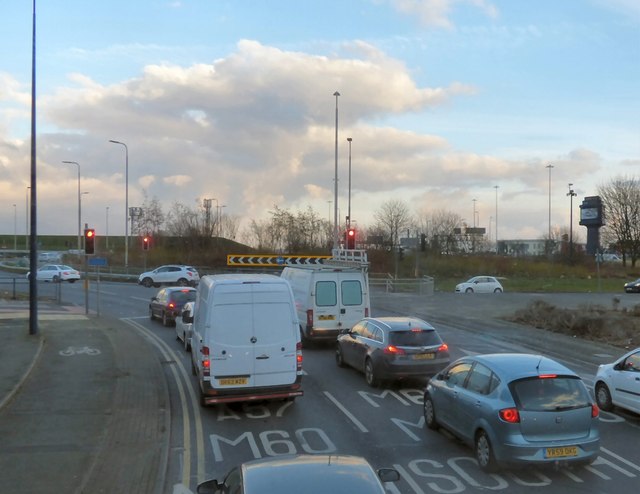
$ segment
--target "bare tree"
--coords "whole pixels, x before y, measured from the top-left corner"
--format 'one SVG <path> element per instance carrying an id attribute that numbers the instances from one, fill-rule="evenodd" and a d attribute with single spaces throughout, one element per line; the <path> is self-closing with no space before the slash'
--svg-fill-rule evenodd
<path id="1" fill-rule="evenodd" d="M 603 231 L 603 239 L 614 245 L 622 253 L 623 265 L 627 265 L 625 260 L 630 259 L 632 267 L 635 267 L 637 261 L 640 256 L 640 183 L 636 177 L 617 177 L 607 184 L 602 185 L 598 187 L 598 193 L 602 200 L 605 210 L 605 219 L 606 225 Z"/>
<path id="2" fill-rule="evenodd" d="M 160 203 L 156 197 L 150 200 L 145 190 L 144 195 L 144 201 L 142 207 L 142 215 L 136 218 L 136 224 L 133 231 L 143 234 L 150 234 L 157 237 L 161 231 L 165 221 L 165 216 Z"/>
<path id="3" fill-rule="evenodd" d="M 382 206 L 373 214 L 379 228 L 389 240 L 392 247 L 398 245 L 400 232 L 411 225 L 411 215 L 408 206 L 403 202 L 399 200 L 391 200 L 382 204 Z"/>

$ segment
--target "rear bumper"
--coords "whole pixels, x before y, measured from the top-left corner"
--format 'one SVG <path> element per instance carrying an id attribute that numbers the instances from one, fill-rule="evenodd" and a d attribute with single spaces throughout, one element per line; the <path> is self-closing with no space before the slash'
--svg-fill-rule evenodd
<path id="1" fill-rule="evenodd" d="M 300 375 L 292 385 L 285 386 L 263 387 L 255 387 L 228 389 L 220 388 L 213 388 L 208 381 L 202 382 L 202 402 L 206 405 L 222 403 L 258 401 L 267 400 L 285 399 L 298 397 L 304 395 L 301 385 L 301 376 Z"/>
<path id="2" fill-rule="evenodd" d="M 305 331 L 304 337 L 309 340 L 335 340 L 340 333 L 340 329 L 321 329 L 315 328 L 311 326 L 306 326 L 304 331 Z"/>
<path id="3" fill-rule="evenodd" d="M 445 368 L 451 361 L 443 359 L 442 361 L 434 361 L 420 364 L 406 363 L 390 363 L 382 361 L 376 370 L 380 378 L 395 378 L 397 379 L 407 377 L 423 377 L 428 378 L 433 376 Z"/>
<path id="4" fill-rule="evenodd" d="M 498 462 L 504 464 L 518 465 L 527 464 L 548 464 L 553 465 L 558 464 L 589 463 L 595 460 L 599 454 L 600 446 L 600 441 L 599 437 L 595 437 L 580 441 L 566 441 L 558 443 L 538 445 L 534 443 L 520 444 L 501 444 L 498 449 L 494 446 L 494 453 Z M 578 455 L 569 457 L 547 458 L 545 454 L 547 447 L 561 447 L 563 446 L 577 446 Z"/>

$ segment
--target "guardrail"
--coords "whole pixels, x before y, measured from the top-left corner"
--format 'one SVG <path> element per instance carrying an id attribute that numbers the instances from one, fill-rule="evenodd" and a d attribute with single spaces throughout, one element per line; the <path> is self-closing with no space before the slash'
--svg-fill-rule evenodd
<path id="1" fill-rule="evenodd" d="M 405 279 L 393 278 L 390 275 L 382 278 L 374 277 L 369 278 L 369 284 L 371 288 L 383 289 L 386 293 L 417 293 L 423 295 L 433 295 L 434 291 L 434 280 L 432 277 L 424 276 L 420 278 L 411 278 Z"/>
<path id="2" fill-rule="evenodd" d="M 19 294 L 28 297 L 30 288 L 28 279 L 19 277 L 0 277 L 0 298 L 7 297 L 17 301 Z M 62 287 L 63 283 L 54 283 L 38 281 L 38 299 L 48 300 L 52 300 L 58 304 L 62 303 Z"/>

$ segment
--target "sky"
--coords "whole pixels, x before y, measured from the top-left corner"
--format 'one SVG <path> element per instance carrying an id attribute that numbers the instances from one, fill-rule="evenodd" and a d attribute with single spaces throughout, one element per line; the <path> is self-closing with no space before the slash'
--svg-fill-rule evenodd
<path id="1" fill-rule="evenodd" d="M 97 235 L 124 235 L 126 191 L 130 208 L 156 198 L 167 212 L 177 202 L 193 208 L 207 198 L 226 215 L 238 217 L 242 233 L 252 220 L 265 220 L 276 206 L 294 213 L 311 207 L 332 223 L 336 212 L 343 223 L 349 204 L 349 155 L 351 159 L 351 219 L 356 226 L 373 226 L 376 211 L 388 200 L 402 200 L 416 215 L 443 209 L 457 214 L 469 225 L 479 226 L 502 239 L 540 239 L 552 229 L 569 227 L 572 184 L 574 230 L 579 237 L 579 205 L 584 197 L 596 195 L 598 187 L 620 177 L 639 177 L 640 165 L 640 3 L 636 0 L 139 0 L 133 1 L 39 0 L 36 11 L 37 233 L 75 235 L 78 227 L 78 173 L 80 169 L 82 223 L 96 229 Z M 25 236 L 31 168 L 32 1 L 0 1 L 0 233 Z M 338 196 L 335 200 L 337 106 Z"/>

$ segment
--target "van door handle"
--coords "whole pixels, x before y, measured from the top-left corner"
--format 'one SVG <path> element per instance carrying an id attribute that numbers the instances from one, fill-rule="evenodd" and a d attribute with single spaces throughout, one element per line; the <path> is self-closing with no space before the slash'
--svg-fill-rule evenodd
<path id="1" fill-rule="evenodd" d="M 256 359 L 269 359 L 269 356 L 267 355 L 263 355 L 256 357 Z"/>
<path id="2" fill-rule="evenodd" d="M 345 314 L 346 313 L 346 309 L 344 308 L 343 307 L 340 311 L 341 314 Z"/>
<path id="3" fill-rule="evenodd" d="M 254 336 L 252 336 L 250 340 L 251 343 L 255 343 L 257 342 L 257 338 Z"/>

